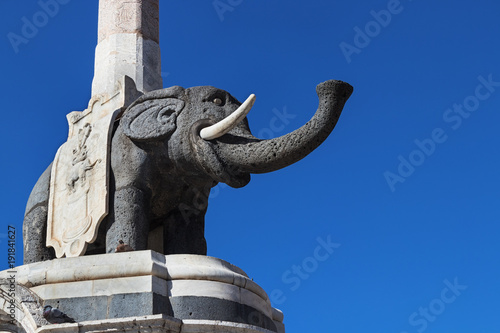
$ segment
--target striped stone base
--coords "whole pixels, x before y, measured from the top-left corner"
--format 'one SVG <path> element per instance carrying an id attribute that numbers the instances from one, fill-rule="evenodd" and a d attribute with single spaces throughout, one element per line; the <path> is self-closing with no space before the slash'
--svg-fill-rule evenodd
<path id="1" fill-rule="evenodd" d="M 39 328 L 36 332 L 72 332 L 83 325 L 88 328 L 83 332 L 106 332 L 100 325 L 107 329 L 116 324 L 113 329 L 121 329 L 123 324 L 123 332 L 140 332 L 129 325 L 146 325 L 143 327 L 158 327 L 154 332 L 267 332 L 284 333 L 283 316 L 281 312 L 273 308 L 266 293 L 239 268 L 217 258 L 195 255 L 172 255 L 166 256 L 150 250 L 58 259 L 21 266 L 16 269 L 16 283 L 29 288 L 39 299 L 40 307 L 47 304 L 58 308 L 76 320 L 77 324 L 65 324 L 66 331 L 61 331 L 62 325 L 44 326 L 43 321 L 37 324 Z M 7 272 L 0 272 L 0 278 L 7 277 Z M 22 308 L 21 299 L 18 308 Z"/>

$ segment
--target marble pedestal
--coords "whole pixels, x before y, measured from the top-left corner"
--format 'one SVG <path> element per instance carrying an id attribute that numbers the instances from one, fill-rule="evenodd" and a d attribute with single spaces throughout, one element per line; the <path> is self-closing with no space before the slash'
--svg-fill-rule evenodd
<path id="1" fill-rule="evenodd" d="M 19 297 L 21 290 L 16 292 L 16 322 L 26 332 L 170 332 L 180 333 L 239 332 L 284 333 L 282 312 L 273 308 L 266 293 L 239 268 L 217 258 L 194 255 L 163 255 L 150 250 L 59 259 L 16 267 L 15 280 L 18 289 L 27 287 L 38 305 L 28 310 L 26 298 Z M 46 325 L 39 312 L 46 303 L 60 309 L 76 320 L 76 324 Z M 0 298 L 0 314 L 8 314 L 9 299 L 3 293 Z M 12 273 L 2 271 L 0 278 L 8 280 Z"/>

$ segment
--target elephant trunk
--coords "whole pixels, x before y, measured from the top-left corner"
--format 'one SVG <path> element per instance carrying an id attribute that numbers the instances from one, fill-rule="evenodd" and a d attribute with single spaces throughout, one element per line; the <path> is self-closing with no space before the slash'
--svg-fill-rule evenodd
<path id="1" fill-rule="evenodd" d="M 319 84 L 316 89 L 319 99 L 319 106 L 314 116 L 302 127 L 290 133 L 280 137 L 268 140 L 262 140 L 255 138 L 246 138 L 236 144 L 227 144 L 223 142 L 219 142 L 220 155 L 227 164 L 240 172 L 257 173 L 265 173 L 275 171 L 290 165 L 304 158 L 321 144 L 333 130 L 337 122 L 345 103 L 350 96 L 353 90 L 352 86 L 342 81 L 331 80 Z"/>

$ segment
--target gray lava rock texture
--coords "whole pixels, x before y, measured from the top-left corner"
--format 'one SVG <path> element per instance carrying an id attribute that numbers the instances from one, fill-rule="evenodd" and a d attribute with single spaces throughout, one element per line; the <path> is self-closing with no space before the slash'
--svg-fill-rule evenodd
<path id="1" fill-rule="evenodd" d="M 193 87 L 187 89 L 177 86 L 151 92 L 140 97 L 124 111 L 122 118 L 114 130 L 111 145 L 110 194 L 109 213 L 100 226 L 98 240 L 88 248 L 87 253 L 113 253 L 120 239 L 137 251 L 148 249 L 151 233 L 160 233 L 161 244 L 152 249 L 168 254 L 206 254 L 207 247 L 204 235 L 204 221 L 210 189 L 220 181 L 236 188 L 242 187 L 249 183 L 251 173 L 265 173 L 277 170 L 299 161 L 319 146 L 328 136 L 334 128 L 346 101 L 354 90 L 350 85 L 341 81 L 329 80 L 318 85 L 319 107 L 310 121 L 295 131 L 275 139 L 261 140 L 252 135 L 246 118 L 231 131 L 217 139 L 206 141 L 199 136 L 200 130 L 227 117 L 242 104 L 227 92 L 210 86 Z M 45 248 L 45 239 L 50 173 L 50 167 L 41 177 L 33 190 L 28 203 L 24 222 L 25 264 L 54 258 L 53 250 Z"/>

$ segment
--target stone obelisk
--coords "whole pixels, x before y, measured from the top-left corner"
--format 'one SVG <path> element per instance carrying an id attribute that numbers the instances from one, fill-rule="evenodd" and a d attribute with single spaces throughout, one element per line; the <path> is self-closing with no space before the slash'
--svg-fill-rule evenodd
<path id="1" fill-rule="evenodd" d="M 85 254 L 88 244 L 95 242 L 100 223 L 108 213 L 108 197 L 111 129 L 116 117 L 137 98 L 144 93 L 162 88 L 161 63 L 159 40 L 159 0 L 99 0 L 99 11 L 98 42 L 95 55 L 95 72 L 92 87 L 92 97 L 86 110 L 72 112 L 67 115 L 69 126 L 68 140 L 59 149 L 55 157 L 51 173 L 49 202 L 48 207 L 46 245 L 54 248 L 57 257 L 77 257 Z"/>
<path id="2" fill-rule="evenodd" d="M 159 0 L 99 0 L 99 9 L 98 42 L 95 55 L 95 72 L 92 87 L 92 96 L 102 96 L 109 99 L 117 92 L 117 85 L 123 76 L 129 76 L 135 83 L 137 90 L 143 93 L 163 88 L 161 73 L 161 62 L 159 40 Z"/>

